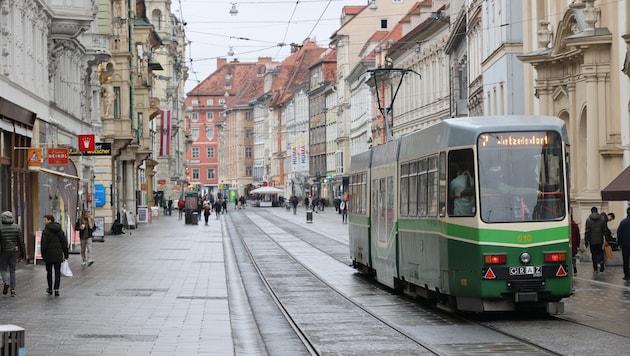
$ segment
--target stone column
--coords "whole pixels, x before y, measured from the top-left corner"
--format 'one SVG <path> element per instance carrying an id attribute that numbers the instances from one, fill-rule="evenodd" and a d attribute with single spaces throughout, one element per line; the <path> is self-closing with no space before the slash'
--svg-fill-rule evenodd
<path id="1" fill-rule="evenodd" d="M 589 73 L 587 68 L 583 73 L 586 81 L 586 92 L 589 93 L 586 97 L 586 123 L 587 129 L 586 136 L 587 140 L 586 165 L 587 176 L 586 187 L 587 193 L 594 196 L 599 194 L 600 184 L 600 156 L 599 152 L 600 140 L 599 98 L 600 96 L 598 92 L 597 77 L 595 73 Z"/>
<path id="2" fill-rule="evenodd" d="M 133 212 L 136 216 L 136 205 L 135 174 L 134 176 L 135 169 L 134 160 L 127 160 L 123 162 L 124 167 L 123 171 L 124 171 L 123 183 L 124 191 L 124 203 L 126 207 L 127 211 Z"/>

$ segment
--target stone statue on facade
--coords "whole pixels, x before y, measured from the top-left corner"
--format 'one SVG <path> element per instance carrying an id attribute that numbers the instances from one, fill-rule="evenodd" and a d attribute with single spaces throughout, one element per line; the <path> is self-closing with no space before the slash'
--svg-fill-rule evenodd
<path id="1" fill-rule="evenodd" d="M 102 112 L 104 117 L 113 117 L 113 107 L 115 96 L 113 86 L 109 83 L 103 83 L 102 86 L 102 106 L 103 108 Z"/>

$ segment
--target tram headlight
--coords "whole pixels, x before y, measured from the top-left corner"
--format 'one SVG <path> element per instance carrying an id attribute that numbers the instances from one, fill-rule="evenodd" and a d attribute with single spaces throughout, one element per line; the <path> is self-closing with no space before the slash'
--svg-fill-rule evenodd
<path id="1" fill-rule="evenodd" d="M 523 252 L 520 256 L 520 260 L 523 264 L 527 264 L 531 262 L 531 255 L 529 253 L 525 252 Z"/>

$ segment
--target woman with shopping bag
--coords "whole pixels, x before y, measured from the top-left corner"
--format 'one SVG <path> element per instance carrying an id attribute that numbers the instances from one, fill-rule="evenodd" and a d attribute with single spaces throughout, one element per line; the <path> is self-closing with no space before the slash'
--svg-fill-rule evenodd
<path id="1" fill-rule="evenodd" d="M 68 242 L 65 234 L 62 229 L 60 224 L 56 222 L 54 216 L 45 214 L 44 219 L 45 227 L 42 233 L 41 246 L 41 254 L 46 264 L 47 278 L 47 283 L 48 287 L 46 291 L 48 295 L 52 295 L 54 290 L 54 294 L 57 298 L 59 294 L 61 271 L 61 264 L 68 259 Z M 53 286 L 53 268 L 55 273 Z"/>

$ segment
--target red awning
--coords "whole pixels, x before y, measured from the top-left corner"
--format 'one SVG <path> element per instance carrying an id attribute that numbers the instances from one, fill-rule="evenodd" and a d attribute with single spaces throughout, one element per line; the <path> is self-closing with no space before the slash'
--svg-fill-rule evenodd
<path id="1" fill-rule="evenodd" d="M 630 201 L 630 167 L 627 167 L 610 183 L 601 191 L 601 196 L 603 201 Z"/>

